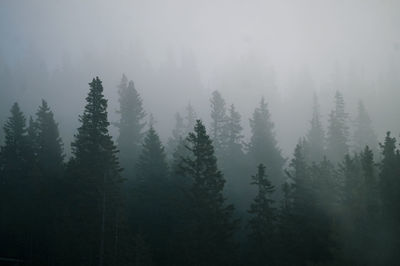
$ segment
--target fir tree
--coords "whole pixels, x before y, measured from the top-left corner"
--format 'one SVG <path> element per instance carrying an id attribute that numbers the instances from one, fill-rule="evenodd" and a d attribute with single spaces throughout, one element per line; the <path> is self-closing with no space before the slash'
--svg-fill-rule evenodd
<path id="1" fill-rule="evenodd" d="M 191 103 L 189 103 L 186 108 L 185 125 L 185 130 L 186 128 L 184 135 L 185 136 L 190 133 L 193 129 L 196 123 L 197 115 Z"/>
<path id="2" fill-rule="evenodd" d="M 171 190 L 168 175 L 168 168 L 164 149 L 158 135 L 152 126 L 150 128 L 145 137 L 141 153 L 138 160 L 137 167 L 137 177 L 138 181 L 132 193 L 135 200 L 134 217 L 135 226 L 147 239 L 154 251 L 154 260 L 162 263 L 166 258 L 167 242 L 171 228 L 171 224 L 169 214 L 171 210 L 170 197 Z"/>
<path id="3" fill-rule="evenodd" d="M 126 178 L 131 182 L 134 175 L 134 167 L 137 159 L 140 153 L 140 150 L 143 137 L 143 131 L 145 124 L 144 120 L 145 114 L 142 104 L 142 100 L 134 85 L 133 81 L 128 81 L 125 75 L 123 75 L 119 88 L 119 102 L 120 108 L 118 112 L 120 115 L 120 119 L 117 125 L 119 131 L 119 135 L 117 139 L 117 146 L 120 152 L 119 157 L 122 166 L 124 170 L 123 175 Z"/>
<path id="4" fill-rule="evenodd" d="M 200 120 L 197 120 L 193 133 L 190 133 L 187 139 L 187 148 L 190 152 L 191 156 L 184 158 L 181 164 L 181 170 L 185 177 L 192 180 L 192 185 L 188 194 L 192 207 L 190 211 L 187 215 L 186 232 L 184 245 L 186 250 L 189 252 L 186 258 L 188 264 L 205 265 L 231 265 L 233 257 L 233 253 L 234 245 L 232 237 L 237 224 L 232 218 L 233 211 L 234 209 L 232 205 L 226 205 L 223 191 L 225 180 L 222 174 L 218 169 L 213 146 L 204 126 Z"/>
<path id="5" fill-rule="evenodd" d="M 102 82 L 97 76 L 90 84 L 90 90 L 86 99 L 86 104 L 83 114 L 80 118 L 81 125 L 72 144 L 73 157 L 69 164 L 70 181 L 74 192 L 71 209 L 72 221 L 75 227 L 71 233 L 72 240 L 71 247 L 74 252 L 72 259 L 76 259 L 75 265 L 109 264 L 114 260 L 113 255 L 117 239 L 116 234 L 117 213 L 120 209 L 120 185 L 121 181 L 119 164 L 117 156 L 117 150 L 108 131 L 109 123 L 107 117 L 107 101 L 104 97 Z"/>
<path id="6" fill-rule="evenodd" d="M 331 112 L 329 118 L 329 123 L 327 135 L 327 155 L 330 160 L 334 163 L 340 162 L 348 151 L 348 143 L 349 131 L 347 123 L 348 115 L 345 111 L 345 105 L 343 97 L 341 93 L 338 90 L 335 95 L 335 107 Z"/>
<path id="7" fill-rule="evenodd" d="M 362 101 L 360 101 L 358 105 L 358 114 L 356 118 L 355 125 L 355 129 L 353 138 L 354 140 L 354 147 L 356 151 L 360 152 L 368 145 L 372 150 L 376 150 L 378 142 L 377 138 L 372 127 L 372 122 Z"/>
<path id="8" fill-rule="evenodd" d="M 223 99 L 221 95 L 218 91 L 214 91 L 210 100 L 211 106 L 211 130 L 212 134 L 211 135 L 213 142 L 215 148 L 217 153 L 220 153 L 224 147 L 223 146 L 224 139 L 226 139 L 226 125 L 225 127 L 227 121 L 226 108 L 225 100 Z"/>
<path id="9" fill-rule="evenodd" d="M 251 216 L 249 220 L 250 234 L 249 233 L 251 259 L 254 259 L 255 265 L 273 265 L 276 263 L 275 258 L 274 242 L 276 241 L 276 219 L 277 217 L 275 208 L 273 207 L 274 201 L 271 196 L 275 190 L 274 186 L 269 181 L 265 172 L 265 165 L 260 164 L 256 175 L 252 177 L 252 184 L 257 186 L 257 194 L 248 211 Z"/>
<path id="10" fill-rule="evenodd" d="M 306 155 L 309 162 L 318 162 L 322 160 L 324 155 L 325 133 L 322 125 L 320 111 L 317 97 L 314 93 L 313 112 L 311 122 L 311 126 L 308 132 L 307 137 L 307 149 L 308 153 Z"/>
<path id="11" fill-rule="evenodd" d="M 263 163 L 268 163 L 270 167 L 269 171 L 272 177 L 272 183 L 277 184 L 282 182 L 283 176 L 282 170 L 285 160 L 282 156 L 274 133 L 274 125 L 271 119 L 267 104 L 262 97 L 259 107 L 256 108 L 250 121 L 251 133 L 251 137 L 248 149 L 250 159 L 254 164 Z"/>
<path id="12" fill-rule="evenodd" d="M 184 123 L 184 119 L 182 117 L 179 113 L 176 113 L 175 116 L 175 126 L 173 130 L 172 131 L 172 136 L 169 138 L 167 147 L 168 149 L 168 154 L 173 154 L 174 152 L 177 148 L 182 139 L 184 139 L 185 127 Z"/>
<path id="13" fill-rule="evenodd" d="M 1 181 L 0 202 L 1 220 L 0 235 L 2 242 L 0 245 L 3 254 L 8 254 L 18 256 L 23 259 L 31 259 L 30 247 L 27 239 L 32 240 L 33 202 L 34 186 L 35 182 L 34 167 L 34 154 L 27 134 L 26 119 L 19 107 L 18 103 L 14 103 L 11 109 L 11 115 L 7 120 L 4 126 L 5 138 L 5 142 L 1 149 L 1 156 L 2 166 L 0 175 Z"/>

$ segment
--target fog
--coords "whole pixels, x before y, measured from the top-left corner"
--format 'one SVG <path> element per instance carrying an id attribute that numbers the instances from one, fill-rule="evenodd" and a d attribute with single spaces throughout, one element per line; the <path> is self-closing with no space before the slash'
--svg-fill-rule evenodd
<path id="1" fill-rule="evenodd" d="M 0 212 L 0 262 L 22 265 L 208 265 L 398 265 L 400 245 L 400 149 L 396 141 L 400 136 L 400 1 L 393 0 L 116 0 L 0 0 Z"/>
<path id="2" fill-rule="evenodd" d="M 387 130 L 400 132 L 400 126 L 396 121 L 400 111 L 395 102 L 400 90 L 400 19 L 398 12 L 400 5 L 397 1 L 112 1 L 8 1 L 2 1 L 0 12 L 0 67 L 11 72 L 15 81 L 12 87 L 3 80 L 1 91 L 3 121 L 13 101 L 19 101 L 28 113 L 33 111 L 43 97 L 54 107 L 65 140 L 70 141 L 73 133 L 69 128 L 82 110 L 88 82 L 97 75 L 103 79 L 106 94 L 110 99 L 110 118 L 115 119 L 117 85 L 123 73 L 133 80 L 144 101 L 146 112 L 153 114 L 164 141 L 170 133 L 174 112 L 181 111 L 190 101 L 201 118 L 209 120 L 209 99 L 212 91 L 219 90 L 228 103 L 234 103 L 242 114 L 244 127 L 248 128 L 247 120 L 261 96 L 265 96 L 276 125 L 276 135 L 286 155 L 290 153 L 299 137 L 305 134 L 311 115 L 312 92 L 317 92 L 325 119 L 333 103 L 334 92 L 339 89 L 345 96 L 348 112 L 356 112 L 356 103 L 360 98 L 365 102 L 379 137 Z"/>

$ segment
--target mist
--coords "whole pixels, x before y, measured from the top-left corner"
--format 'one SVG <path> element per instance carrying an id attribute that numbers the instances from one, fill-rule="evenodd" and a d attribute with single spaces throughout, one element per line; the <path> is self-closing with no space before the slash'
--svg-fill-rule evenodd
<path id="1" fill-rule="evenodd" d="M 134 188 L 138 170 L 129 168 L 140 156 L 149 128 L 154 128 L 165 150 L 169 176 L 186 176 L 174 171 L 177 158 L 185 155 L 176 155 L 179 139 L 185 139 L 195 126 L 194 119 L 200 119 L 213 143 L 219 167 L 226 180 L 224 196 L 238 210 L 233 216 L 241 219 L 242 227 L 251 217 L 248 211 L 258 189 L 250 186 L 252 174 L 263 175 L 261 163 L 266 166 L 266 174 L 275 187 L 274 206 L 279 209 L 285 196 L 284 184 L 296 183 L 296 169 L 292 169 L 295 149 L 301 146 L 312 177 L 316 175 L 315 165 L 323 173 L 325 158 L 332 164 L 332 179 L 344 188 L 351 168 L 362 168 L 366 154 L 363 146 L 368 145 L 374 155 L 374 177 L 382 190 L 386 168 L 384 148 L 391 138 L 398 138 L 400 133 L 400 15 L 400 2 L 393 0 L 351 0 L 251 1 L 235 0 L 201 1 L 183 0 L 53 1 L 3 0 L 0 4 L 0 125 L 7 125 L 13 103 L 17 102 L 28 123 L 30 116 L 34 120 L 43 99 L 47 102 L 54 116 L 62 143 L 62 176 L 75 176 L 73 164 L 77 159 L 79 129 L 82 124 L 89 89 L 100 85 L 95 78 L 99 76 L 107 106 L 110 138 L 120 152 L 118 159 L 123 169 L 120 175 L 128 181 L 123 193 Z M 143 110 L 143 118 L 138 112 L 137 134 L 138 142 L 133 155 L 124 150 L 121 123 L 124 110 L 122 92 L 130 80 L 133 84 Z M 233 160 L 218 144 L 215 113 L 219 107 L 228 114 L 232 103 L 240 117 L 240 140 L 234 141 L 240 151 Z M 148 247 L 152 263 L 145 259 L 142 265 L 159 265 L 167 260 L 162 240 L 153 238 L 156 231 L 144 227 L 140 234 L 134 230 L 130 233 L 136 244 Z M 377 250 L 388 246 L 378 262 L 371 259 L 356 262 L 368 265 L 383 265 L 397 261 L 390 250 L 399 247 L 393 236 L 398 236 L 398 221 L 394 218 L 387 230 L 376 235 L 377 242 L 383 243 Z M 266 117 L 274 144 L 264 146 L 277 152 L 273 155 L 254 150 L 257 112 Z M 340 113 L 343 104 L 344 129 L 346 137 L 344 152 L 330 153 L 329 139 L 334 115 Z M 327 217 L 346 216 L 331 198 L 345 192 L 325 191 L 329 184 L 319 185 L 317 197 Z M 322 152 L 313 158 L 310 138 L 316 112 L 325 135 Z M 350 231 L 354 221 L 342 218 L 338 237 L 361 244 L 349 236 L 366 234 Z M 350 247 L 344 247 L 332 256 L 336 264 L 354 263 Z M 9 253 L 12 248 L 0 249 L 0 257 L 28 258 L 28 251 Z M 210 265 L 211 261 L 170 260 L 171 265 Z M 0 130 L 2 154 L 7 150 L 8 130 Z M 247 265 L 245 258 L 251 241 L 245 240 L 240 262 Z M 129 213 L 136 211 L 136 218 L 141 216 L 142 208 L 128 202 Z M 296 265 L 274 258 L 268 258 L 270 265 Z M 240 243 L 247 234 L 247 228 L 233 234 Z M 188 130 L 178 128 L 177 112 L 181 115 Z M 54 265 L 59 265 L 60 253 L 50 253 Z M 127 227 L 140 226 L 127 214 Z M 193 107 L 196 115 L 190 123 L 188 106 Z M 3 158 L 2 175 L 7 181 L 7 166 Z M 113 264 L 105 258 L 105 265 L 129 265 L 114 260 Z M 216 265 L 233 265 L 219 259 L 212 262 Z M 83 263 L 94 265 L 101 255 Z M 304 263 L 320 262 L 313 257 L 304 259 Z M 258 258 L 253 265 L 266 265 L 262 258 Z M 377 204 L 384 209 L 384 196 Z M 31 256 L 27 265 L 36 265 Z M 365 108 L 366 118 L 360 113 L 360 108 Z M 398 175 L 399 158 L 394 164 Z M 392 156 L 398 156 L 396 143 Z M 63 260 L 65 266 L 75 260 Z M 124 161 L 124 156 L 132 156 L 130 161 Z M 56 219 L 65 221 L 64 213 Z M 362 128 L 360 120 L 369 122 Z M 377 227 L 384 227 L 384 223 L 376 222 Z M 6 222 L 1 230 L 8 231 Z M 197 253 L 191 258 L 203 257 Z M 175 210 L 179 217 L 185 215 Z"/>

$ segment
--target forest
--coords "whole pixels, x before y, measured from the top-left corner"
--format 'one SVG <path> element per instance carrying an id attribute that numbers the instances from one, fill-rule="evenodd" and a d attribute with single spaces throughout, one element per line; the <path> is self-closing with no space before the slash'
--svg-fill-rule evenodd
<path id="1" fill-rule="evenodd" d="M 83 0 L 0 0 L 0 266 L 302 266 L 398 266 L 400 261 L 400 1 L 392 0 Z"/>
<path id="2" fill-rule="evenodd" d="M 281 153 L 266 99 L 261 98 L 250 119 L 251 136 L 248 142 L 243 141 L 241 116 L 233 104 L 228 107 L 220 92 L 214 91 L 210 97 L 210 126 L 197 117 L 192 105 L 188 105 L 184 115 L 176 114 L 174 129 L 167 143 L 163 144 L 153 125 L 155 120 L 152 116 L 147 120 L 141 97 L 133 82 L 123 75 L 118 87 L 119 101 L 119 121 L 112 124 L 119 130 L 115 142 L 109 132 L 108 101 L 104 96 L 102 82 L 97 76 L 89 84 L 83 113 L 79 117 L 79 124 L 71 144 L 72 155 L 67 158 L 50 103 L 44 100 L 32 116 L 25 115 L 17 102 L 13 104 L 3 128 L 5 137 L 1 148 L 0 255 L 3 260 L 28 265 L 396 265 L 399 258 L 400 153 L 395 139 L 389 131 L 379 145 L 367 111 L 363 104 L 359 103 L 354 132 L 349 131 L 345 100 L 340 91 L 336 91 L 326 130 L 322 125 L 318 101 L 315 95 L 312 115 L 307 135 L 299 139 L 291 157 L 286 159 Z"/>

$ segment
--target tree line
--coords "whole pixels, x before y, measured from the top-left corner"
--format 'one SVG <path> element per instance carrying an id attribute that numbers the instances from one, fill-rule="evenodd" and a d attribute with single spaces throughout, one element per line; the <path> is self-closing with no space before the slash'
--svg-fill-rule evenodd
<path id="1" fill-rule="evenodd" d="M 388 132 L 382 144 L 378 142 L 365 106 L 360 102 L 354 130 L 351 134 L 343 95 L 337 91 L 326 131 L 323 125 L 316 96 L 309 130 L 306 136 L 300 138 L 290 159 L 284 158 L 275 135 L 273 122 L 265 98 L 261 99 L 250 120 L 251 137 L 245 143 L 240 112 L 232 105 L 228 106 L 219 91 L 212 92 L 210 103 L 211 124 L 207 127 L 197 116 L 193 107 L 189 103 L 184 116 L 176 113 L 176 124 L 165 147 L 151 121 L 147 123 L 141 97 L 133 83 L 124 74 L 119 85 L 119 120 L 115 125 L 119 132 L 115 142 L 109 132 L 110 123 L 101 80 L 97 77 L 90 82 L 84 110 L 79 119 L 80 125 L 71 144 L 72 157 L 66 158 L 55 117 L 47 102 L 43 100 L 35 115 L 27 119 L 16 102 L 12 105 L 9 117 L 3 126 L 5 137 L 0 154 L 0 260 L 21 260 L 23 265 L 396 265 L 400 246 L 400 154 L 394 137 Z"/>

